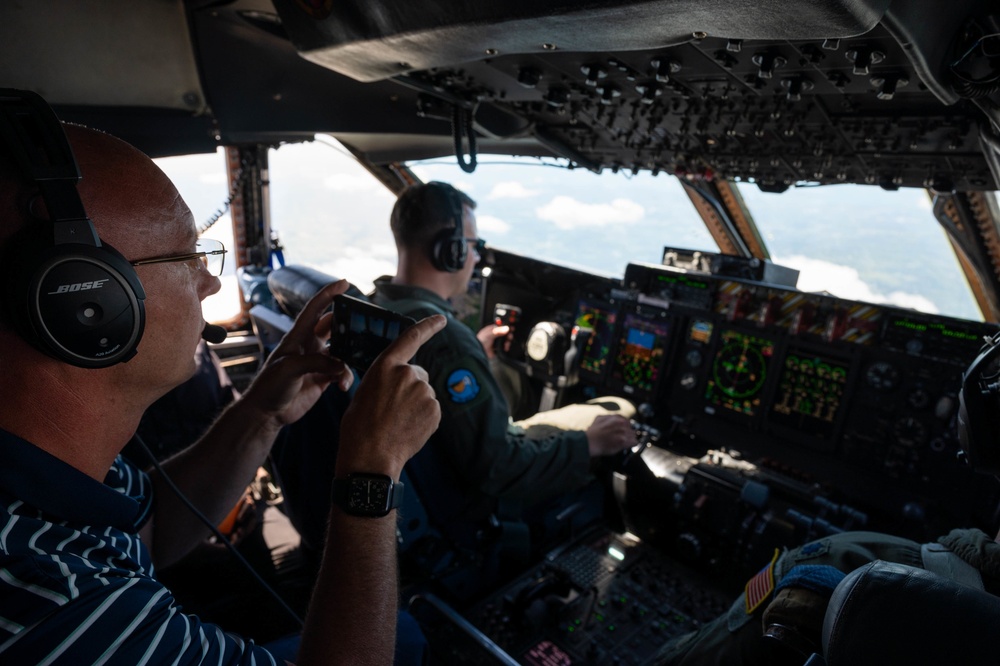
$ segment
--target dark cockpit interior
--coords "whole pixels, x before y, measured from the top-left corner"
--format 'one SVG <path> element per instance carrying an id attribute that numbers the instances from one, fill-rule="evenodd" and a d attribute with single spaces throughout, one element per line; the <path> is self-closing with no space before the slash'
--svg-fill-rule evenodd
<path id="1" fill-rule="evenodd" d="M 1000 322 L 1000 8 L 984 0 L 765 0 L 647 0 L 460 2 L 452 0 L 115 0 L 111 2 L 34 0 L 0 6 L 0 87 L 32 89 L 48 99 L 60 118 L 109 131 L 156 157 L 227 150 L 255 176 L 235 183 L 242 204 L 239 267 L 266 265 L 270 222 L 266 211 L 267 147 L 332 135 L 394 194 L 417 179 L 407 161 L 447 157 L 473 175 L 479 156 L 491 154 L 554 158 L 564 167 L 602 173 L 649 173 L 680 180 L 720 251 L 702 252 L 664 245 L 661 263 L 627 261 L 613 278 L 489 246 L 476 281 L 476 324 L 490 324 L 496 312 L 519 308 L 512 344 L 500 359 L 523 387 L 511 404 L 514 417 L 612 394 L 635 403 L 637 446 L 601 470 L 610 509 L 594 531 L 575 535 L 496 589 L 469 600 L 424 586 L 414 608 L 439 663 L 647 663 L 664 640 L 717 616 L 776 550 L 860 528 L 927 542 L 955 527 L 1000 528 L 1000 488 L 995 477 L 974 472 L 959 436 L 962 375 Z M 926 190 L 983 316 L 975 321 L 797 289 L 798 271 L 774 261 L 735 183 L 778 194 L 797 187 L 846 184 Z M 247 297 L 241 317 L 226 325 L 266 349 L 286 312 L 274 304 L 265 318 Z M 306 297 L 323 274 L 295 287 Z"/>

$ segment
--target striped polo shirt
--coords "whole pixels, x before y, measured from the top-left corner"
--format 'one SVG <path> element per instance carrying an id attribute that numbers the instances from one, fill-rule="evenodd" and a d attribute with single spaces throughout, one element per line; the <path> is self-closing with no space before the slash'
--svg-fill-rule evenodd
<path id="1" fill-rule="evenodd" d="M 183 612 L 170 592 L 156 579 L 148 551 L 137 535 L 138 529 L 149 519 L 152 506 L 150 478 L 119 456 L 102 484 L 13 434 L 0 430 L 0 663 L 15 665 L 163 664 L 167 665 L 236 664 L 276 665 L 274 658 L 264 649 Z"/>

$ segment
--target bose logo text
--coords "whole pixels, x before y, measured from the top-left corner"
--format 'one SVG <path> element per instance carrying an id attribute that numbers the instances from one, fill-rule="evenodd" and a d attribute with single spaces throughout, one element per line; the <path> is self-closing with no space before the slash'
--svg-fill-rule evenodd
<path id="1" fill-rule="evenodd" d="M 79 291 L 83 291 L 102 288 L 103 284 L 110 279 L 103 279 L 99 280 L 60 285 L 56 290 L 48 293 L 49 295 L 55 294 L 70 293 Z"/>

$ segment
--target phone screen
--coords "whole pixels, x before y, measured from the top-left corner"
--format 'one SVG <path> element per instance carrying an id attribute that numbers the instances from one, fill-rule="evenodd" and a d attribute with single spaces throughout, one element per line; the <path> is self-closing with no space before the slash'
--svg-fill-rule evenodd
<path id="1" fill-rule="evenodd" d="M 416 322 L 412 318 L 391 311 L 363 300 L 342 294 L 335 297 L 333 308 L 333 321 L 330 342 L 330 353 L 361 372 L 366 371 L 385 348 L 398 337 L 400 333 Z"/>

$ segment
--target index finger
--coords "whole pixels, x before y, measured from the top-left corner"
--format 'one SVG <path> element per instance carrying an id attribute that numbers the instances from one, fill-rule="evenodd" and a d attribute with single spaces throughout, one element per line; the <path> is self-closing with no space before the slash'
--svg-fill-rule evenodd
<path id="1" fill-rule="evenodd" d="M 380 354 L 378 362 L 387 363 L 407 363 L 416 353 L 419 348 L 445 326 L 447 319 L 442 315 L 437 314 L 425 318 L 408 328 Z"/>
<path id="2" fill-rule="evenodd" d="M 330 283 L 321 288 L 305 305 L 296 317 L 292 327 L 284 338 L 298 341 L 303 331 L 308 331 L 307 335 L 312 335 L 317 322 L 324 311 L 332 304 L 334 297 L 346 291 L 350 285 L 346 280 L 343 279 Z"/>
<path id="3" fill-rule="evenodd" d="M 334 297 L 345 292 L 349 286 L 347 279 L 342 279 L 335 282 L 330 283 L 321 288 L 306 304 L 302 309 L 296 319 L 297 320 L 302 319 L 310 322 L 314 322 L 319 318 L 320 314 L 332 304 Z"/>

